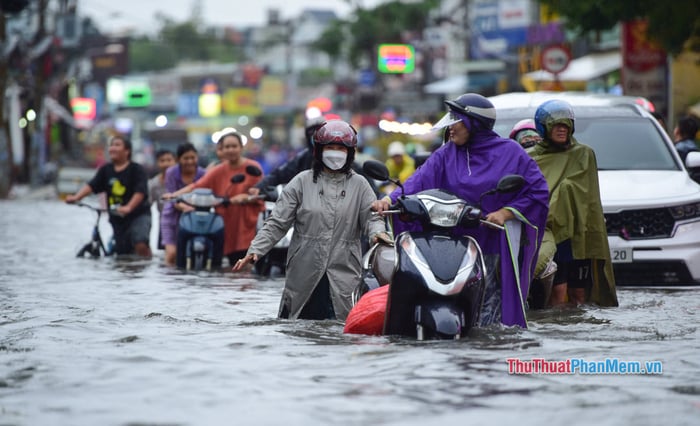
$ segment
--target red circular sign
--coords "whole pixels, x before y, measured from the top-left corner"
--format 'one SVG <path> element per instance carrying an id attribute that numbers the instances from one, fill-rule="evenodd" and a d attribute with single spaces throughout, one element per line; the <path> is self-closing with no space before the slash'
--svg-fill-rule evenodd
<path id="1" fill-rule="evenodd" d="M 558 45 L 546 47 L 542 52 L 541 59 L 542 68 L 550 73 L 557 74 L 565 70 L 568 66 L 571 59 L 571 55 L 569 51 L 566 47 Z"/>

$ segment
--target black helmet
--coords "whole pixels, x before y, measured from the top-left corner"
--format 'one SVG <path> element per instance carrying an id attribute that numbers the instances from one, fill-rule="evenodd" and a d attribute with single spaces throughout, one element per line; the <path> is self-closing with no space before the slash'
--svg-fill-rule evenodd
<path id="1" fill-rule="evenodd" d="M 305 134 L 307 142 L 312 147 L 312 138 L 314 134 L 326 121 L 325 117 L 321 115 L 317 117 L 307 119 L 305 125 Z"/>
<path id="2" fill-rule="evenodd" d="M 480 122 L 487 129 L 492 130 L 494 126 L 496 118 L 496 111 L 494 105 L 486 98 L 480 94 L 472 93 L 462 94 L 457 99 L 444 101 L 449 110 L 433 127 L 434 130 L 449 126 L 461 120 L 466 116 L 473 118 Z"/>

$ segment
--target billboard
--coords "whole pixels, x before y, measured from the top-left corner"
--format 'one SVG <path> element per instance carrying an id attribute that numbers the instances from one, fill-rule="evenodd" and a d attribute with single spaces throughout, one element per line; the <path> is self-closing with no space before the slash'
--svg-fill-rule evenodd
<path id="1" fill-rule="evenodd" d="M 470 44 L 470 59 L 487 59 L 504 58 L 509 51 L 514 51 L 516 47 L 527 44 L 528 28 L 532 22 L 530 4 L 529 0 L 475 0 L 470 5 L 469 14 L 472 33 Z"/>

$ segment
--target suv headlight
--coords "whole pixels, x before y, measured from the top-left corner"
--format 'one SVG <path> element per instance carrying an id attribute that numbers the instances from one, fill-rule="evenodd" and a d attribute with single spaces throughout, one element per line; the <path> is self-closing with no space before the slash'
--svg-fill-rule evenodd
<path id="1" fill-rule="evenodd" d="M 674 220 L 683 220 L 692 219 L 700 217 L 700 202 L 696 202 L 677 206 L 669 207 L 669 210 Z"/>

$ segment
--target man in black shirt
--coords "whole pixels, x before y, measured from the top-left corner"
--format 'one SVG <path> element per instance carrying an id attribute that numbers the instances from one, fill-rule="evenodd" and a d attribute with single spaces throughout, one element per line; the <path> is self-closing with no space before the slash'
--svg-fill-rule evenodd
<path id="1" fill-rule="evenodd" d="M 75 194 L 66 197 L 66 203 L 73 203 L 79 201 L 91 193 L 106 193 L 110 214 L 109 219 L 113 229 L 115 242 L 115 254 L 135 254 L 149 258 L 153 255 L 149 246 L 151 219 L 150 207 L 148 203 L 147 175 L 143 167 L 136 163 L 131 162 L 132 145 L 129 140 L 121 136 L 114 136 L 110 142 L 109 151 L 111 162 L 99 168 L 94 177 Z"/>

